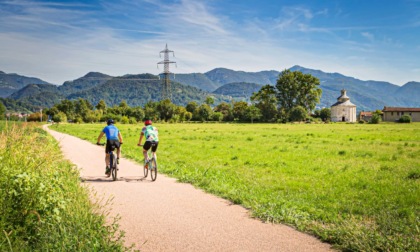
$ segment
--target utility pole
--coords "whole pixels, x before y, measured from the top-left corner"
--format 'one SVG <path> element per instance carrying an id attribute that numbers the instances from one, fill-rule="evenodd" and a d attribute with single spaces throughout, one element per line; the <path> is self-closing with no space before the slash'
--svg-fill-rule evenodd
<path id="1" fill-rule="evenodd" d="M 164 50 L 160 52 L 159 56 L 161 57 L 162 52 L 164 55 L 164 60 L 157 63 L 159 66 L 159 64 L 163 64 L 164 65 L 164 69 L 163 74 L 163 80 L 162 99 L 167 99 L 171 100 L 172 96 L 171 89 L 169 74 L 171 73 L 169 70 L 169 65 L 172 64 L 176 64 L 176 62 L 174 61 L 170 61 L 169 58 L 169 54 L 172 53 L 174 58 L 174 51 L 169 50 L 167 44 Z"/>

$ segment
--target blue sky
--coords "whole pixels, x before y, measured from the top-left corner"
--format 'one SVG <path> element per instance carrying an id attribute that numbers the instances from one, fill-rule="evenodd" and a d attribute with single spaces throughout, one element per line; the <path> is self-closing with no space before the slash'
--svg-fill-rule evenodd
<path id="1" fill-rule="evenodd" d="M 177 67 L 170 70 L 176 73 L 203 73 L 218 67 L 254 72 L 265 70 L 281 71 L 296 65 L 328 72 L 336 72 L 363 80 L 387 81 L 401 86 L 409 81 L 420 81 L 420 0 L 338 0 L 334 1 L 308 0 L 175 0 L 107 0 L 79 1 L 67 0 L 59 1 L 37 0 L 0 0 L 0 71 L 38 77 L 52 83 L 61 84 L 65 81 L 76 79 L 91 71 L 96 71 L 115 76 L 143 73 L 159 74 L 163 68 L 158 69 L 156 63 L 162 60 L 158 55 L 167 42 L 169 48 L 175 52 Z"/>

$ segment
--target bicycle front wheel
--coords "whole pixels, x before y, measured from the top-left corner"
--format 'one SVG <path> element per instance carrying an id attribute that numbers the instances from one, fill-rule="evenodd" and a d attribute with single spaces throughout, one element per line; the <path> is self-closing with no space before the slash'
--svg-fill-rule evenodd
<path id="1" fill-rule="evenodd" d="M 144 177 L 146 178 L 148 174 L 148 170 L 147 165 L 149 165 L 149 163 L 145 163 L 144 166 Z"/>
<path id="2" fill-rule="evenodd" d="M 156 159 L 153 158 L 149 163 L 149 168 L 151 173 L 151 177 L 152 181 L 155 181 L 157 177 L 157 164 Z"/>

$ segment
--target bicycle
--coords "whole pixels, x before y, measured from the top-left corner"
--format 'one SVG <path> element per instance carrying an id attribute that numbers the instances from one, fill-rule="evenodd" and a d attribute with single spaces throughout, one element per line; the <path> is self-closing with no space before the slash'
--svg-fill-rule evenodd
<path id="1" fill-rule="evenodd" d="M 144 168 L 144 177 L 146 178 L 148 174 L 149 169 L 152 181 L 155 181 L 157 177 L 157 161 L 153 154 L 152 149 L 152 147 L 156 146 L 156 143 L 152 143 L 152 145 L 150 149 L 148 150 L 147 155 L 148 158 L 145 163 Z M 140 145 L 138 146 L 142 146 L 144 145 Z M 150 157 L 152 158 L 149 158 Z"/>
<path id="2" fill-rule="evenodd" d="M 108 152 L 110 159 L 109 165 L 110 169 L 110 172 L 112 176 L 113 181 L 116 181 L 117 179 L 117 175 L 118 167 L 117 158 L 116 158 L 113 150 L 116 148 L 113 145 L 111 149 L 109 153 Z M 105 146 L 105 143 L 101 143 L 97 145 Z M 121 142 L 120 145 L 122 144 Z"/>

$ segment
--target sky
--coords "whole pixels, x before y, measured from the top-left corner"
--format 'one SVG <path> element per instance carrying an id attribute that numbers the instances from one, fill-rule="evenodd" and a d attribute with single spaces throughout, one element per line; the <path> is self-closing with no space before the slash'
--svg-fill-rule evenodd
<path id="1" fill-rule="evenodd" d="M 166 45 L 175 53 L 169 59 L 177 63 L 169 66 L 172 73 L 204 73 L 219 67 L 240 71 L 255 72 L 266 70 L 282 71 L 296 65 L 331 73 L 337 73 L 363 80 L 384 81 L 399 85 L 412 81 L 420 82 L 420 0 L 203 0 L 100 0 L 84 1 L 64 0 L 60 1 L 40 0 L 0 0 L 0 70 L 7 73 L 15 73 L 30 77 L 38 77 L 48 82 L 60 85 L 67 81 L 79 78 L 90 72 L 99 72 L 113 76 L 145 73 L 160 74 L 164 66 L 156 64 L 164 59 L 159 57 Z"/>

